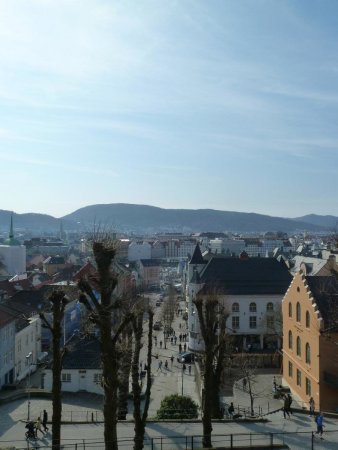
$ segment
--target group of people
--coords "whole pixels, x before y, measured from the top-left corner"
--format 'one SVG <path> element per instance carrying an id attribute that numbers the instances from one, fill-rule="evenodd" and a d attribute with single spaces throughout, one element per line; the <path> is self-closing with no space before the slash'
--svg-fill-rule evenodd
<path id="1" fill-rule="evenodd" d="M 47 426 L 48 418 L 48 414 L 46 410 L 45 411 L 44 409 L 42 417 L 42 421 L 39 415 L 35 422 L 31 421 L 27 422 L 26 427 L 27 430 L 26 435 L 27 438 L 37 438 L 38 436 L 38 432 L 39 430 L 43 436 L 49 429 Z M 42 427 L 43 425 L 43 429 L 42 431 Z"/>
<path id="2" fill-rule="evenodd" d="M 284 396 L 284 400 L 283 413 L 284 419 L 285 419 L 287 415 L 289 419 L 290 417 L 290 413 L 292 416 L 292 412 L 291 405 L 293 400 L 290 394 L 288 394 Z"/>

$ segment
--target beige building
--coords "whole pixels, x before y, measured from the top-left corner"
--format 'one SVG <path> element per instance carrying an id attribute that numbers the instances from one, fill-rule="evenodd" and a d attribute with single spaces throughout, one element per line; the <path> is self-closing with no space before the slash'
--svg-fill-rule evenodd
<path id="1" fill-rule="evenodd" d="M 336 411 L 338 407 L 338 283 L 335 277 L 329 276 L 305 276 L 301 271 L 295 275 L 282 303 L 283 321 L 283 382 L 288 385 L 296 399 L 304 402 L 304 406 L 308 406 L 310 397 L 314 397 L 316 410 L 331 411 Z"/>

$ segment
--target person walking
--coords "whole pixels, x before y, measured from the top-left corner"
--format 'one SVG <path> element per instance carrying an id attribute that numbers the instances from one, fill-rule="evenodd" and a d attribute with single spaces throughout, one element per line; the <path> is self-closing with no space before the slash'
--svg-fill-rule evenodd
<path id="1" fill-rule="evenodd" d="M 323 416 L 322 412 L 319 412 L 319 413 L 316 417 L 315 421 L 317 426 L 317 431 L 314 433 L 320 435 L 320 439 L 323 439 L 322 434 L 323 436 Z"/>
<path id="2" fill-rule="evenodd" d="M 170 359 L 171 361 L 171 368 L 173 366 L 174 358 L 173 354 Z"/>
<path id="3" fill-rule="evenodd" d="M 41 421 L 40 417 L 38 417 L 34 425 L 35 430 L 35 434 L 36 438 L 38 437 L 37 435 L 38 433 L 36 432 L 40 431 L 42 434 L 43 435 L 45 434 L 41 427 Z"/>
<path id="4" fill-rule="evenodd" d="M 284 419 L 286 419 L 286 415 L 287 415 L 289 419 L 290 418 L 289 407 L 289 401 L 288 396 L 285 396 L 284 398 L 283 415 Z"/>
<path id="5" fill-rule="evenodd" d="M 169 361 L 165 360 L 165 364 L 163 365 L 165 365 L 165 369 L 168 370 L 168 362 Z"/>
<path id="6" fill-rule="evenodd" d="M 234 406 L 232 401 L 228 409 L 228 413 L 230 418 L 233 419 L 234 410 Z"/>
<path id="7" fill-rule="evenodd" d="M 314 415 L 315 409 L 315 402 L 312 396 L 309 401 L 309 417 L 312 417 Z"/>
<path id="8" fill-rule="evenodd" d="M 277 389 L 277 385 L 276 378 L 274 375 L 273 379 L 272 386 L 273 393 L 276 393 Z"/>
<path id="9" fill-rule="evenodd" d="M 43 410 L 43 415 L 42 424 L 45 432 L 46 432 L 50 429 L 47 426 L 48 418 L 48 414 L 46 410 Z"/>
<path id="10" fill-rule="evenodd" d="M 288 410 L 289 414 L 293 414 L 291 407 L 292 402 L 293 400 L 290 394 L 287 394 L 288 402 Z"/>

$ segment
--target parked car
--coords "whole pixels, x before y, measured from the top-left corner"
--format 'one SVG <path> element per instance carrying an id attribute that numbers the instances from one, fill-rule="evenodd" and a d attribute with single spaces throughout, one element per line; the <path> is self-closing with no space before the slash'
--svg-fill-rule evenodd
<path id="1" fill-rule="evenodd" d="M 162 302 L 160 301 L 156 301 L 156 304 L 154 304 L 158 307 L 162 305 Z"/>
<path id="2" fill-rule="evenodd" d="M 156 321 L 153 326 L 153 329 L 156 330 L 160 330 L 162 326 L 162 323 L 160 321 Z"/>
<path id="3" fill-rule="evenodd" d="M 181 363 L 192 363 L 195 361 L 195 357 L 194 353 L 188 352 L 180 352 L 177 357 L 177 361 Z"/>

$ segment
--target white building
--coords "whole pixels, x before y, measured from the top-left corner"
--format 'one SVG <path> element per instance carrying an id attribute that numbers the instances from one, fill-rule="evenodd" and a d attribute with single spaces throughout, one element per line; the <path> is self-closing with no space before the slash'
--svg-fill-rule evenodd
<path id="1" fill-rule="evenodd" d="M 128 259 L 130 262 L 134 261 L 138 261 L 142 259 L 151 259 L 151 254 L 152 248 L 151 244 L 145 241 L 134 241 L 132 242 L 131 242 L 128 248 Z"/>
<path id="2" fill-rule="evenodd" d="M 9 239 L 5 240 L 4 244 L 0 245 L 0 261 L 5 267 L 6 272 L 9 276 L 20 275 L 26 273 L 26 247 L 20 244 L 20 242 L 14 238 L 13 225 L 13 219 L 11 216 L 11 222 L 10 226 Z"/>
<path id="3" fill-rule="evenodd" d="M 211 258 L 208 262 L 204 260 L 198 246 L 188 266 L 188 275 L 189 279 L 187 292 L 188 298 L 189 349 L 195 351 L 202 351 L 204 346 L 194 301 L 197 294 L 206 298 L 210 295 L 217 295 L 220 303 L 224 306 L 226 312 L 229 316 L 226 323 L 229 333 L 235 337 L 236 345 L 240 350 L 280 348 L 280 345 L 273 322 L 277 320 L 282 299 L 291 281 L 291 277 L 285 265 L 272 258 L 249 258 L 246 253 L 238 258 Z"/>
<path id="4" fill-rule="evenodd" d="M 23 319 L 17 321 L 17 330 L 15 336 L 15 375 L 16 381 L 19 381 L 26 377 L 30 371 L 31 373 L 35 371 L 37 367 L 37 363 L 41 354 L 41 320 L 38 315 L 33 316 L 27 321 Z"/>
<path id="5" fill-rule="evenodd" d="M 97 340 L 85 339 L 77 342 L 69 353 L 66 354 L 63 363 L 63 367 L 61 375 L 62 389 L 63 392 L 77 392 L 84 391 L 96 394 L 103 394 L 103 389 L 101 385 L 102 375 L 99 343 Z M 48 390 L 52 391 L 52 370 L 47 368 L 44 372 L 44 387 Z"/>

